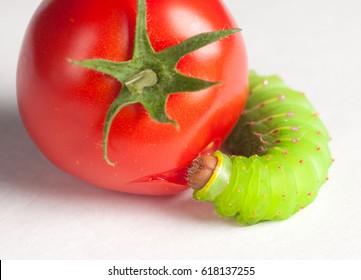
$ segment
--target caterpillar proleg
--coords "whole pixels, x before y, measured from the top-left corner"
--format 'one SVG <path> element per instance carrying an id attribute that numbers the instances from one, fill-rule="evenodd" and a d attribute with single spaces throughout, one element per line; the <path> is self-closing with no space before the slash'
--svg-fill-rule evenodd
<path id="1" fill-rule="evenodd" d="M 277 76 L 259 76 L 251 71 L 249 81 L 249 95 L 245 109 L 237 125 L 227 140 L 226 145 L 234 155 L 229 156 L 219 151 L 215 152 L 213 156 L 216 160 L 211 161 L 213 172 L 203 184 L 197 183 L 193 195 L 196 200 L 213 202 L 217 213 L 223 217 L 233 217 L 242 224 L 249 225 L 268 220 L 284 220 L 311 203 L 315 198 L 320 187 L 326 182 L 328 172 L 332 159 L 328 144 L 330 137 L 327 130 L 312 105 L 303 93 L 291 89 Z M 195 161 L 189 173 L 188 179 L 190 186 L 195 186 L 194 182 L 204 166 L 205 155 Z"/>

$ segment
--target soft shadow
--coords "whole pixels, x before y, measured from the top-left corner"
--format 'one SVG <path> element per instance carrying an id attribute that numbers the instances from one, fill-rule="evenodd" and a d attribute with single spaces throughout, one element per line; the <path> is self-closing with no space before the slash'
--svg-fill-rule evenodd
<path id="1" fill-rule="evenodd" d="M 84 204 L 94 204 L 100 207 L 112 207 L 116 211 L 124 212 L 128 209 L 135 209 L 144 208 L 144 210 L 151 209 L 151 211 L 162 216 L 168 215 L 176 218 L 182 221 L 189 221 L 196 220 L 201 223 L 210 224 L 229 223 L 217 217 L 211 204 L 195 202 L 192 198 L 192 194 L 189 190 L 182 194 L 169 197 L 155 197 L 132 195 L 115 192 L 99 188 L 82 181 L 62 171 L 47 160 L 31 140 L 23 126 L 16 104 L 0 107 L 0 153 L 1 157 L 0 164 L 0 191 L 12 196 L 14 200 L 25 195 L 33 194 L 51 202 L 67 201 L 72 200 Z"/>

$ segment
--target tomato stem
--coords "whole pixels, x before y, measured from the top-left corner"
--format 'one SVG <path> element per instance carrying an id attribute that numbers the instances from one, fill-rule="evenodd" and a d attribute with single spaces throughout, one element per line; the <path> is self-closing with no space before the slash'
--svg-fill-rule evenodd
<path id="1" fill-rule="evenodd" d="M 133 56 L 131 60 L 122 62 L 117 62 L 101 59 L 90 59 L 79 61 L 68 59 L 68 61 L 76 65 L 98 71 L 111 76 L 118 80 L 123 86 L 119 94 L 110 106 L 105 119 L 103 134 L 103 154 L 105 162 L 112 166 L 116 166 L 108 157 L 108 140 L 111 126 L 115 117 L 120 111 L 124 107 L 132 104 L 139 103 L 146 109 L 153 120 L 160 123 L 174 125 L 176 129 L 179 129 L 177 122 L 169 117 L 166 112 L 166 104 L 170 94 L 199 91 L 218 84 L 219 82 L 206 81 L 201 79 L 186 76 L 177 71 L 176 67 L 180 59 L 184 56 L 200 48 L 236 33 L 241 29 L 235 28 L 213 32 L 203 33 L 190 38 L 177 45 L 167 48 L 159 52 L 154 51 L 148 36 L 146 20 L 146 4 L 145 0 L 138 0 Z"/>
<path id="2" fill-rule="evenodd" d="M 124 83 L 132 94 L 138 94 L 142 93 L 144 88 L 149 87 L 151 87 L 157 84 L 158 80 L 156 73 L 152 70 L 151 69 L 147 69 L 143 71 L 142 71 L 129 79 L 129 80 Z"/>

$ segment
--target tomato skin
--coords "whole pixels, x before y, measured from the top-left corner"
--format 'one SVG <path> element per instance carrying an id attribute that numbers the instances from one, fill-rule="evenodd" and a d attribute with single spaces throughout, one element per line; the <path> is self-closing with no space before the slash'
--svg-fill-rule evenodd
<path id="1" fill-rule="evenodd" d="M 136 0 L 120 1 L 116 0 L 90 1 L 86 0 L 44 0 L 31 20 L 23 42 L 19 60 L 17 78 L 18 105 L 25 126 L 33 140 L 50 161 L 64 170 L 95 185 L 114 190 L 131 193 L 155 195 L 173 194 L 187 189 L 183 171 L 199 153 L 216 150 L 228 135 L 238 119 L 247 97 L 247 67 L 245 46 L 241 34 L 237 34 L 202 48 L 182 58 L 176 69 L 186 75 L 212 81 L 221 81 L 221 84 L 198 92 L 174 94 L 169 97 L 166 109 L 170 117 L 178 122 L 180 128 L 178 132 L 173 125 L 155 123 L 140 104 L 126 106 L 115 118 L 109 135 L 108 152 L 110 158 L 117 163 L 115 167 L 107 165 L 103 158 L 102 143 L 104 120 L 110 105 L 120 91 L 121 84 L 113 78 L 95 71 L 79 67 L 68 62 L 68 58 L 79 60 L 93 58 L 101 58 L 116 61 L 131 60 L 133 46 L 136 10 Z M 153 48 L 159 51 L 200 33 L 235 27 L 236 23 L 219 0 L 147 0 L 148 32 Z"/>

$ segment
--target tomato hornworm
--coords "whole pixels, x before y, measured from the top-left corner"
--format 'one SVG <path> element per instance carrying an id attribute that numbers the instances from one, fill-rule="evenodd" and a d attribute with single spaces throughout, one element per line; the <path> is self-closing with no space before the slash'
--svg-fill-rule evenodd
<path id="1" fill-rule="evenodd" d="M 195 160 L 188 173 L 188 182 L 195 189 L 193 195 L 196 200 L 213 202 L 217 213 L 223 217 L 233 217 L 242 224 L 249 225 L 268 220 L 281 220 L 289 218 L 293 214 L 311 203 L 315 198 L 319 189 L 327 180 L 328 170 L 332 163 L 332 159 L 328 144 L 330 137 L 327 130 L 321 121 L 315 109 L 303 93 L 289 88 L 278 76 L 259 76 L 251 71 L 249 79 L 249 95 L 245 109 L 239 121 L 226 143 L 227 148 L 233 155 L 229 156 L 219 151 L 207 156 L 202 156 Z"/>

